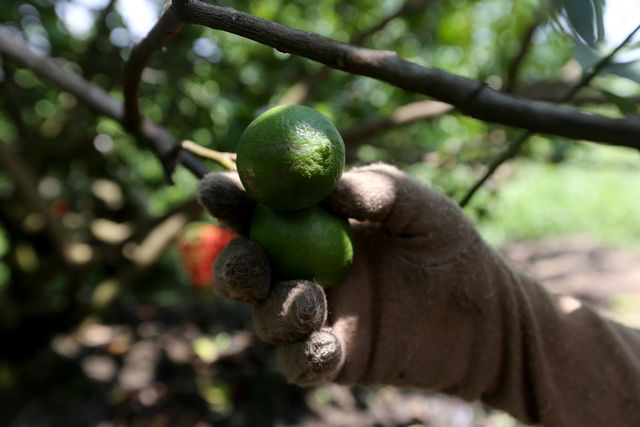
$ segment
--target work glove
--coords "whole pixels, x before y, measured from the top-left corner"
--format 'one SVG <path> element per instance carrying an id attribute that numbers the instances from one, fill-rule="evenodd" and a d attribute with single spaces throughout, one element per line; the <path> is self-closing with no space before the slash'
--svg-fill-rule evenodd
<path id="1" fill-rule="evenodd" d="M 435 190 L 416 183 L 394 167 L 381 163 L 346 172 L 324 203 L 327 209 L 350 220 L 355 253 L 353 264 L 342 284 L 325 290 L 309 280 L 272 282 L 268 259 L 260 247 L 245 236 L 231 242 L 215 263 L 216 291 L 227 297 L 251 304 L 256 334 L 263 340 L 276 344 L 281 368 L 288 381 L 303 386 L 330 382 L 364 385 L 389 385 L 435 390 L 471 401 L 481 400 L 526 422 L 557 426 L 640 425 L 640 338 L 636 331 L 603 319 L 586 307 L 568 305 L 547 293 L 537 282 L 511 269 L 502 258 L 482 240 L 472 223 L 455 203 Z M 246 236 L 255 202 L 248 197 L 235 173 L 208 174 L 199 184 L 198 199 L 211 214 Z"/>

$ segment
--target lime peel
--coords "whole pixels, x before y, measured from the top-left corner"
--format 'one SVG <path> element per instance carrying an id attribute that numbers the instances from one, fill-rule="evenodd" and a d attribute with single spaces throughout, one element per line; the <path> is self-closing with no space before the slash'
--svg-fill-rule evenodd
<path id="1" fill-rule="evenodd" d="M 340 134 L 331 121 L 324 115 L 308 107 L 297 105 L 283 105 L 271 109 L 257 117 L 247 128 L 240 139 L 237 151 L 237 169 L 243 185 L 250 196 L 276 210 L 289 211 L 310 207 L 325 198 L 331 191 L 339 179 L 344 169 L 345 159 L 344 143 Z"/>

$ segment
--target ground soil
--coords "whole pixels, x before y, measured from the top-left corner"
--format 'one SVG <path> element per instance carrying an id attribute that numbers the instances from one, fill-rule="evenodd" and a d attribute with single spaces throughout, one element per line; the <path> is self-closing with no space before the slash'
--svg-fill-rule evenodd
<path id="1" fill-rule="evenodd" d="M 20 365 L 20 380 L 11 387 L 0 392 L 0 425 L 19 426 L 98 426 L 102 427 L 145 426 L 205 427 L 210 426 L 346 426 L 513 427 L 521 425 L 505 414 L 437 394 L 387 387 L 375 389 L 351 388 L 333 385 L 303 390 L 286 384 L 271 364 L 272 349 L 253 338 L 248 311 L 232 304 L 226 309 L 196 302 L 179 312 L 144 305 L 145 299 L 131 295 L 120 310 L 109 318 L 91 318 L 67 334 L 56 336 L 47 350 Z M 640 328 L 640 250 L 604 245 L 587 238 L 574 237 L 512 243 L 502 251 L 511 264 L 537 278 L 551 291 L 569 296 L 631 326 Z M 211 349 L 212 338 L 224 336 L 228 343 L 219 354 Z M 203 340 L 204 345 L 198 353 L 195 343 Z"/>

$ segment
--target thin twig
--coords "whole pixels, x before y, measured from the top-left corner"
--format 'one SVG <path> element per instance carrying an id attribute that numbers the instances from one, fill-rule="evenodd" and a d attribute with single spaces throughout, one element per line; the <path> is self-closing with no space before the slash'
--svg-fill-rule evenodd
<path id="1" fill-rule="evenodd" d="M 355 47 L 314 34 L 289 28 L 274 22 L 231 9 L 220 7 L 197 0 L 174 0 L 173 4 L 183 21 L 233 33 L 272 47 L 281 51 L 305 57 L 350 73 L 372 77 L 409 91 L 421 93 L 452 105 L 465 114 L 481 120 L 569 138 L 595 141 L 615 145 L 640 148 L 640 120 L 626 118 L 616 119 L 523 99 L 494 90 L 479 82 L 471 80 L 434 68 L 424 67 L 401 58 L 396 53 Z"/>
<path id="2" fill-rule="evenodd" d="M 506 150 L 497 157 L 489 166 L 481 178 L 477 180 L 464 196 L 459 203 L 460 207 L 465 207 L 471 200 L 476 193 L 484 184 L 497 170 L 500 166 L 518 154 L 520 150 L 529 137 L 535 133 L 528 131 L 526 131 L 521 133 L 518 137 L 509 144 Z"/>
<path id="3" fill-rule="evenodd" d="M 195 154 L 201 157 L 207 158 L 215 161 L 228 170 L 236 171 L 237 169 L 235 159 L 235 153 L 221 152 L 204 147 L 190 140 L 186 140 L 181 143 L 182 148 Z"/>
<path id="4" fill-rule="evenodd" d="M 121 242 L 117 244 L 116 248 L 122 249 L 127 244 L 133 242 L 139 242 L 142 240 L 160 224 L 170 217 L 180 213 L 187 215 L 191 218 L 195 218 L 202 213 L 202 208 L 195 197 L 186 200 L 171 208 L 162 215 L 148 219 L 149 220 L 139 225 L 133 233 Z"/>
<path id="5" fill-rule="evenodd" d="M 589 73 L 583 74 L 581 80 L 566 93 L 559 102 L 565 102 L 575 96 L 582 88 L 587 87 L 596 76 L 608 65 L 618 52 L 626 46 L 640 30 L 640 25 L 638 25 L 621 43 L 606 56 L 597 62 L 591 69 Z"/>
<path id="6" fill-rule="evenodd" d="M 95 57 L 100 54 L 98 47 L 100 38 L 109 33 L 108 16 L 113 10 L 118 0 L 110 0 L 99 13 L 95 21 L 95 25 L 93 35 L 83 53 L 78 62 L 85 78 L 89 79 L 98 73 L 98 68 L 96 65 Z"/>
<path id="7" fill-rule="evenodd" d="M 350 38 L 350 44 L 358 46 L 362 45 L 374 35 L 385 28 L 390 23 L 404 15 L 418 11 L 425 6 L 431 0 L 406 0 L 400 7 L 367 28 L 357 33 Z"/>
<path id="8" fill-rule="evenodd" d="M 513 93 L 517 86 L 519 74 L 522 66 L 532 46 L 533 37 L 536 31 L 543 21 L 541 20 L 535 20 L 528 28 L 523 37 L 520 43 L 518 52 L 513 59 L 508 68 L 505 80 L 504 92 L 509 93 Z"/>
<path id="9" fill-rule="evenodd" d="M 518 138 L 512 141 L 505 151 L 490 164 L 485 173 L 467 192 L 460 202 L 460 206 L 464 207 L 468 204 L 475 194 L 483 185 L 497 170 L 501 165 L 518 154 L 523 145 L 534 132 L 530 131 L 525 131 Z M 621 43 L 606 56 L 600 60 L 592 67 L 588 73 L 584 73 L 580 81 L 570 88 L 558 102 L 563 103 L 568 101 L 574 97 L 581 89 L 588 86 L 591 82 L 611 61 L 615 56 L 635 35 L 640 29 L 640 25 L 638 25 Z"/>

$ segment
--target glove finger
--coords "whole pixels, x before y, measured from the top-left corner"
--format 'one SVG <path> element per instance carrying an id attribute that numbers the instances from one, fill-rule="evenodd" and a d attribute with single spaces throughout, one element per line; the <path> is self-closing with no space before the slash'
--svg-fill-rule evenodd
<path id="1" fill-rule="evenodd" d="M 199 183 L 197 193 L 197 198 L 199 202 L 210 214 L 237 231 L 245 235 L 248 231 L 255 203 L 246 193 L 236 172 L 224 172 L 220 173 L 211 173 L 206 175 Z"/>
<path id="2" fill-rule="evenodd" d="M 242 236 L 231 241 L 218 257 L 214 265 L 215 283 L 214 290 L 222 296 L 242 302 L 252 303 L 265 298 L 269 292 L 271 277 L 270 264 L 264 251 L 258 244 Z"/>
<path id="3" fill-rule="evenodd" d="M 438 248 L 452 239 L 459 239 L 462 235 L 471 233 L 474 227 L 454 201 L 439 192 L 414 181 L 395 167 L 385 164 L 374 164 L 345 172 L 326 202 L 329 207 L 338 214 L 359 220 L 379 223 L 392 234 L 407 237 L 419 236 L 428 237 L 433 247 Z"/>
<path id="4" fill-rule="evenodd" d="M 302 280 L 278 282 L 273 284 L 272 289 L 267 298 L 255 304 L 253 308 L 253 322 L 258 338 L 271 343 L 296 342 L 302 340 L 314 331 L 319 330 L 326 321 L 327 313 L 327 306 L 326 297 L 322 288 L 314 282 Z"/>
<path id="5" fill-rule="evenodd" d="M 398 182 L 402 177 L 402 173 L 392 166 L 382 164 L 375 164 L 355 169 L 344 173 L 332 192 L 325 201 L 335 212 L 347 217 L 363 221 L 382 222 L 386 220 L 396 201 L 398 186 Z"/>
<path id="6" fill-rule="evenodd" d="M 286 376 L 288 382 L 301 386 L 315 385 L 333 381 L 344 364 L 344 355 L 342 343 L 330 328 L 326 327 L 314 332 L 304 341 L 280 345 L 277 350 L 277 354 L 281 372 Z"/>

